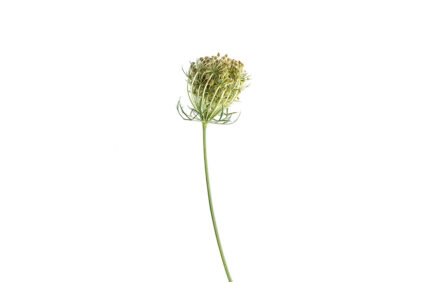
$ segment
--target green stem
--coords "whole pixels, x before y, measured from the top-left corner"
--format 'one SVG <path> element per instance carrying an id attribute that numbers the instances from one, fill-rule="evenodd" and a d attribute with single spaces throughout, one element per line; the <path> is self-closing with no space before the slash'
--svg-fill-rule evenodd
<path id="1" fill-rule="evenodd" d="M 206 141 L 206 133 L 207 123 L 203 123 L 203 143 L 204 161 L 207 189 L 209 206 L 212 219 L 213 223 L 214 230 L 218 246 L 220 254 L 225 270 L 227 277 L 229 282 L 233 282 L 233 281 L 230 275 L 223 251 L 222 245 L 221 244 L 217 226 L 215 217 L 214 212 L 211 193 L 210 186 L 208 168 L 207 156 Z"/>

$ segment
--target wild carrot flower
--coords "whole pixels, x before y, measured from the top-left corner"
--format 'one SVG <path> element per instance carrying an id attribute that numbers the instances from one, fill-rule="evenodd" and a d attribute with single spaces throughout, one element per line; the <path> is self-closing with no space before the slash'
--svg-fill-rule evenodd
<path id="1" fill-rule="evenodd" d="M 207 124 L 208 123 L 226 124 L 236 122 L 232 118 L 238 113 L 229 113 L 228 109 L 234 102 L 239 100 L 239 94 L 247 87 L 246 83 L 249 78 L 244 69 L 243 63 L 230 58 L 226 55 L 221 57 L 218 52 L 217 56 L 207 57 L 202 57 L 191 63 L 187 72 L 185 72 L 187 79 L 187 90 L 189 99 L 191 103 L 190 111 L 186 112 L 179 101 L 178 106 L 178 111 L 185 120 L 197 120 Z"/>
<path id="2" fill-rule="evenodd" d="M 217 56 L 207 57 L 202 57 L 191 63 L 187 72 L 185 72 L 187 79 L 187 89 L 188 95 L 191 105 L 188 112 L 184 109 L 179 101 L 177 105 L 177 109 L 182 118 L 186 120 L 197 121 L 201 121 L 203 126 L 203 149 L 205 172 L 207 189 L 209 206 L 216 238 L 220 254 L 226 273 L 229 282 L 233 281 L 229 272 L 219 235 L 213 208 L 208 168 L 206 144 L 206 130 L 208 123 L 223 124 L 230 124 L 235 122 L 239 117 L 239 113 L 233 112 L 229 112 L 229 108 L 234 102 L 238 101 L 241 91 L 247 87 L 246 83 L 249 77 L 245 71 L 243 63 L 239 61 L 231 59 L 226 55 L 221 57 L 218 52 Z"/>

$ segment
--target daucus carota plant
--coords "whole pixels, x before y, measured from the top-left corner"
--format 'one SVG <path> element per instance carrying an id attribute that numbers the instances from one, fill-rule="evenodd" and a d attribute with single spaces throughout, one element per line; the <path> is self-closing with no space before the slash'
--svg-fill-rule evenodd
<path id="1" fill-rule="evenodd" d="M 187 79 L 187 87 L 188 97 L 191 104 L 186 111 L 179 100 L 177 107 L 178 112 L 184 120 L 199 121 L 202 123 L 203 133 L 203 144 L 204 164 L 209 206 L 215 234 L 220 254 L 226 273 L 229 282 L 233 281 L 230 275 L 227 263 L 223 251 L 215 218 L 211 193 L 207 158 L 206 135 L 206 131 L 208 123 L 223 124 L 233 124 L 239 117 L 239 113 L 229 111 L 229 107 L 235 102 L 239 100 L 239 95 L 247 86 L 246 82 L 249 80 L 249 75 L 245 72 L 243 63 L 239 61 L 231 59 L 226 55 L 221 57 L 218 52 L 217 56 L 207 57 L 202 57 L 191 63 L 187 72 L 185 72 Z"/>

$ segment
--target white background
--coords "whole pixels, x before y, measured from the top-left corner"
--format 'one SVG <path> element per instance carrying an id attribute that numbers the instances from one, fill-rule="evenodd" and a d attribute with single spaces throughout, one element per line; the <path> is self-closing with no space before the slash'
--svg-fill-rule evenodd
<path id="1" fill-rule="evenodd" d="M 0 281 L 51 282 L 74 281 L 210 282 L 227 281 L 222 267 L 211 224 L 204 178 L 200 124 L 181 120 L 175 108 L 178 98 L 186 96 L 186 81 L 181 69 L 200 56 L 214 55 L 219 51 L 243 62 L 252 78 L 251 85 L 241 96 L 242 117 L 235 125 L 208 127 L 209 162 L 216 214 L 229 266 L 235 282 L 334 282 L 423 282 L 423 136 L 422 132 L 423 112 L 423 22 L 421 1 L 367 1 L 1 1 L 0 9 Z"/>

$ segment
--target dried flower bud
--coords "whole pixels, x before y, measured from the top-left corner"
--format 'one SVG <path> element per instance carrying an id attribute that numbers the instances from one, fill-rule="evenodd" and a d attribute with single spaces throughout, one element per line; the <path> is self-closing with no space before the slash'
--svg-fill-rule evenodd
<path id="1" fill-rule="evenodd" d="M 232 123 L 232 115 L 237 113 L 229 113 L 228 110 L 232 103 L 239 100 L 239 95 L 242 90 L 246 88 L 246 82 L 250 78 L 243 68 L 243 64 L 239 61 L 230 59 L 226 53 L 222 58 L 218 52 L 217 56 L 207 57 L 202 57 L 191 63 L 189 69 L 186 73 L 188 85 L 188 94 L 192 107 L 189 115 L 183 109 L 179 102 L 178 105 L 178 111 L 184 119 L 191 120 L 198 120 L 207 123 L 211 122 L 216 123 Z"/>

